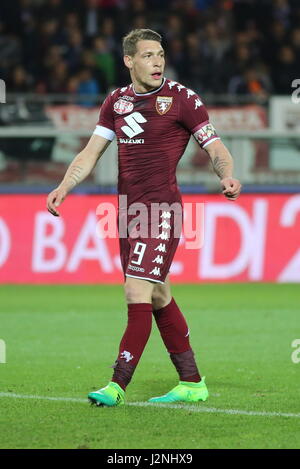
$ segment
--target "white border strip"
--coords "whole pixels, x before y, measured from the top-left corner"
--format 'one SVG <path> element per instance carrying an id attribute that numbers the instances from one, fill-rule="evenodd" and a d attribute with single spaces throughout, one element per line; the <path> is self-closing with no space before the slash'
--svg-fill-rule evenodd
<path id="1" fill-rule="evenodd" d="M 157 283 L 163 284 L 165 283 L 157 279 L 153 279 L 144 277 L 141 277 L 125 273 L 127 274 L 124 275 L 128 277 L 135 278 L 144 280 L 148 280 L 152 282 Z"/>
<path id="2" fill-rule="evenodd" d="M 256 411 L 249 411 L 234 409 L 224 409 L 204 407 L 195 405 L 175 404 L 155 403 L 145 402 L 129 402 L 125 405 L 136 407 L 149 407 L 173 409 L 185 410 L 190 412 L 203 413 L 212 413 L 232 415 L 260 416 L 265 417 L 285 417 L 300 418 L 300 413 L 292 413 Z M 66 402 L 72 402 L 88 404 L 87 399 L 78 398 L 60 397 L 29 395 L 23 395 L 12 393 L 5 393 L 0 393 L 0 398 L 6 398 L 29 399 L 42 400 Z"/>
<path id="3" fill-rule="evenodd" d="M 99 125 L 97 125 L 93 133 L 95 135 L 101 136 L 102 137 L 108 140 L 112 141 L 115 137 L 116 135 L 114 131 L 103 126 Z"/>

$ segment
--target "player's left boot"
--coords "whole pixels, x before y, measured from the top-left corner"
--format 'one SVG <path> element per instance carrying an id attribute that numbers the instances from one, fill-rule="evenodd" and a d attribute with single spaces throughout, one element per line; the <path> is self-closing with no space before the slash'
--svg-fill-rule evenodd
<path id="1" fill-rule="evenodd" d="M 189 382 L 180 381 L 178 385 L 166 394 L 162 396 L 149 399 L 149 402 L 158 403 L 169 403 L 181 401 L 182 402 L 191 402 L 206 401 L 209 395 L 207 387 L 205 383 L 205 376 L 199 383 Z"/>
<path id="2" fill-rule="evenodd" d="M 117 383 L 113 382 L 109 382 L 109 383 L 106 387 L 102 388 L 97 391 L 91 392 L 88 395 L 88 399 L 92 404 L 96 404 L 98 406 L 117 406 L 124 405 L 125 401 L 125 392 Z"/>

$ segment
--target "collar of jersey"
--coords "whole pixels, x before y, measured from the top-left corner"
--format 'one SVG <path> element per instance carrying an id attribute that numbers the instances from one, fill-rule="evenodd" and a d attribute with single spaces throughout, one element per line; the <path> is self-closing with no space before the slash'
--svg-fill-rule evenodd
<path id="1" fill-rule="evenodd" d="M 163 81 L 160 87 L 159 88 L 154 90 L 150 92 L 144 93 L 137 93 L 135 92 L 133 84 L 132 85 L 132 89 L 135 95 L 138 96 L 145 96 L 150 95 L 156 93 L 161 90 L 164 85 L 166 81 L 166 79 L 164 76 Z"/>

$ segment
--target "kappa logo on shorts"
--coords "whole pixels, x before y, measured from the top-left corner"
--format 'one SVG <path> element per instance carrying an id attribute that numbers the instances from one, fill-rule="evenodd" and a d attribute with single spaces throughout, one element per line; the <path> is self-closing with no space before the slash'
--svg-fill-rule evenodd
<path id="1" fill-rule="evenodd" d="M 161 275 L 160 268 L 156 267 L 150 272 L 149 273 L 149 274 L 153 274 L 154 275 L 159 276 Z"/>
<path id="2" fill-rule="evenodd" d="M 168 233 L 164 231 L 163 231 L 155 238 L 157 239 L 168 240 L 169 238 Z"/>
<path id="3" fill-rule="evenodd" d="M 166 250 L 166 244 L 161 243 L 153 250 L 157 251 L 157 250 L 161 252 L 164 252 L 165 254 Z"/>
<path id="4" fill-rule="evenodd" d="M 172 105 L 173 99 L 173 97 L 168 97 L 158 96 L 156 100 L 156 111 L 161 115 L 162 115 L 168 112 L 170 109 Z"/>
<path id="5" fill-rule="evenodd" d="M 163 264 L 163 256 L 161 255 L 157 255 L 155 259 L 151 261 L 153 262 L 152 263 L 154 262 L 159 264 Z"/>
<path id="6" fill-rule="evenodd" d="M 159 225 L 159 227 L 163 227 L 165 229 L 170 229 L 171 227 L 166 220 L 162 220 L 164 221 Z"/>
<path id="7" fill-rule="evenodd" d="M 121 98 L 117 101 L 115 102 L 114 107 L 114 111 L 119 114 L 123 114 L 131 112 L 133 110 L 134 106 L 132 102 L 129 102 Z"/>

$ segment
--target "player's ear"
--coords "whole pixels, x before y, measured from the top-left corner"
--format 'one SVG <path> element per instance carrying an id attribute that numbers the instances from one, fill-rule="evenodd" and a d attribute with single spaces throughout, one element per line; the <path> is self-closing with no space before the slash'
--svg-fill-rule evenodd
<path id="1" fill-rule="evenodd" d="M 126 55 L 122 58 L 124 59 L 124 63 L 127 68 L 132 69 L 132 57 L 128 55 Z"/>

